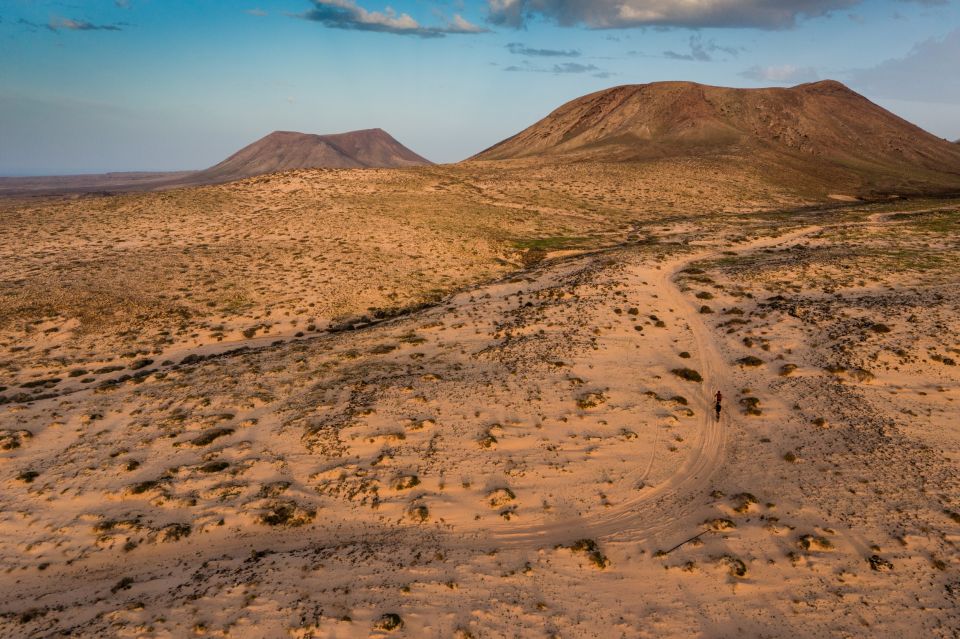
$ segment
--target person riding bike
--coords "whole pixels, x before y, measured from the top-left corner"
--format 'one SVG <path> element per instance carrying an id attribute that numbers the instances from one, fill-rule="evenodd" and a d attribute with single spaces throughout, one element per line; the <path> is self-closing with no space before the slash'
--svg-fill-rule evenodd
<path id="1" fill-rule="evenodd" d="M 722 397 L 722 393 L 718 390 L 715 396 L 715 409 L 717 418 L 719 418 L 721 411 Z"/>

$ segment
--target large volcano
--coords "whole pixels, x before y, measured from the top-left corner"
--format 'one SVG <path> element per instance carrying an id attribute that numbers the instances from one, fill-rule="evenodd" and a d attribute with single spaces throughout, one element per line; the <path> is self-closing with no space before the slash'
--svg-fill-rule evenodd
<path id="1" fill-rule="evenodd" d="M 615 87 L 570 101 L 530 127 L 471 158 L 475 160 L 502 160 L 528 158 L 540 160 L 639 162 L 672 158 L 710 158 L 727 160 L 768 171 L 773 181 L 797 179 L 808 185 L 851 187 L 860 191 L 960 191 L 960 147 L 931 134 L 876 105 L 837 81 L 822 81 L 789 88 L 740 89 L 708 86 L 689 82 L 666 82 Z"/>

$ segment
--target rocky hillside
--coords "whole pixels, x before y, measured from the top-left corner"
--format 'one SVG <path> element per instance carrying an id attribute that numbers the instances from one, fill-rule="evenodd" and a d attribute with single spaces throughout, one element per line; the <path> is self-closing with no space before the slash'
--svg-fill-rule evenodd
<path id="1" fill-rule="evenodd" d="M 323 168 L 396 168 L 431 164 L 429 161 L 405 147 L 382 129 L 371 129 L 333 135 L 320 135 L 281 131 L 274 132 L 242 149 L 217 165 L 193 175 L 191 181 L 198 183 L 225 182 L 263 174 L 295 169 Z"/>
<path id="2" fill-rule="evenodd" d="M 646 161 L 670 158 L 715 158 L 757 168 L 776 182 L 793 180 L 814 191 L 840 187 L 873 192 L 960 191 L 960 149 L 881 108 L 837 81 L 822 81 L 789 88 L 740 89 L 707 86 L 688 82 L 666 82 L 616 87 L 573 100 L 525 130 L 475 156 L 472 160 L 500 160 L 528 158 L 584 161 Z"/>

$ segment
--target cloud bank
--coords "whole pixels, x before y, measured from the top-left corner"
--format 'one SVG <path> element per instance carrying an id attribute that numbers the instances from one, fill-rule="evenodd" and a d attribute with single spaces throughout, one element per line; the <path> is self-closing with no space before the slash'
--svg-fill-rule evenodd
<path id="1" fill-rule="evenodd" d="M 916 45 L 903 58 L 889 59 L 871 68 L 853 70 L 850 75 L 850 83 L 865 93 L 880 97 L 951 103 L 960 103 L 960 73 L 956 68 L 960 58 L 960 28 L 956 28 L 942 37 L 929 39 Z"/>
<path id="2" fill-rule="evenodd" d="M 524 61 L 523 66 L 511 65 L 506 67 L 502 70 L 509 72 L 522 72 L 547 73 L 556 75 L 581 74 L 588 74 L 598 78 L 611 78 L 613 74 L 598 67 L 592 64 L 585 64 L 574 62 L 565 62 L 546 67 L 534 66 L 528 61 Z"/>
<path id="3" fill-rule="evenodd" d="M 540 17 L 563 26 L 583 26 L 600 29 L 653 26 L 698 28 L 705 27 L 745 27 L 767 29 L 779 29 L 792 27 L 800 20 L 824 15 L 859 4 L 860 0 L 488 0 L 489 20 L 492 24 L 520 28 L 533 18 Z"/>
<path id="4" fill-rule="evenodd" d="M 521 43 L 514 42 L 506 45 L 506 47 L 512 54 L 537 57 L 578 57 L 582 54 L 579 50 L 543 49 L 527 47 Z"/>
<path id="5" fill-rule="evenodd" d="M 777 84 L 797 84 L 816 81 L 820 78 L 817 72 L 813 67 L 802 67 L 794 65 L 786 64 L 785 65 L 763 66 L 753 66 L 738 74 L 742 77 L 756 81 Z"/>
<path id="6" fill-rule="evenodd" d="M 122 24 L 108 24 L 98 25 L 82 20 L 75 20 L 67 18 L 58 18 L 56 19 L 51 19 L 46 27 L 53 31 L 67 30 L 76 31 L 122 31 Z"/>
<path id="7" fill-rule="evenodd" d="M 84 20 L 78 20 L 66 18 L 51 18 L 48 23 L 43 24 L 20 18 L 16 23 L 32 31 L 44 29 L 54 32 L 65 31 L 112 31 L 117 32 L 122 31 L 124 27 L 129 26 L 127 23 L 105 24 L 98 25 Z"/>
<path id="8" fill-rule="evenodd" d="M 681 53 L 672 50 L 664 51 L 663 56 L 669 59 L 689 61 L 702 61 L 707 62 L 714 60 L 714 54 L 721 53 L 725 53 L 732 56 L 736 56 L 741 52 L 737 48 L 720 46 L 714 40 L 704 41 L 701 36 L 695 34 L 690 36 L 689 41 L 689 52 Z"/>
<path id="9" fill-rule="evenodd" d="M 471 23 L 458 14 L 446 24 L 441 26 L 431 26 L 423 25 L 406 13 L 399 13 L 388 7 L 382 11 L 369 11 L 352 0 L 311 0 L 313 8 L 297 16 L 303 19 L 320 23 L 329 28 L 386 33 L 398 35 L 408 35 L 426 38 L 435 38 L 453 34 L 474 34 L 486 32 L 487 29 Z"/>

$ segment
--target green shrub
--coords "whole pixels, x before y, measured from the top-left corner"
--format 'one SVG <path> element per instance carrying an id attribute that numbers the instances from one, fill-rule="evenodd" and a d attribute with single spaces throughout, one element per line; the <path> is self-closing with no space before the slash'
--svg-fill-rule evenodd
<path id="1" fill-rule="evenodd" d="M 589 560 L 598 568 L 602 570 L 610 565 L 610 560 L 600 551 L 599 547 L 595 541 L 591 539 L 580 539 L 568 548 L 572 551 L 586 554 Z"/>
<path id="2" fill-rule="evenodd" d="M 404 622 L 402 618 L 396 613 L 387 613 L 383 615 L 374 623 L 373 628 L 376 630 L 391 632 L 403 628 Z"/>
<path id="3" fill-rule="evenodd" d="M 677 368 L 670 371 L 675 375 L 687 381 L 699 383 L 704 380 L 698 371 L 688 368 Z"/>

